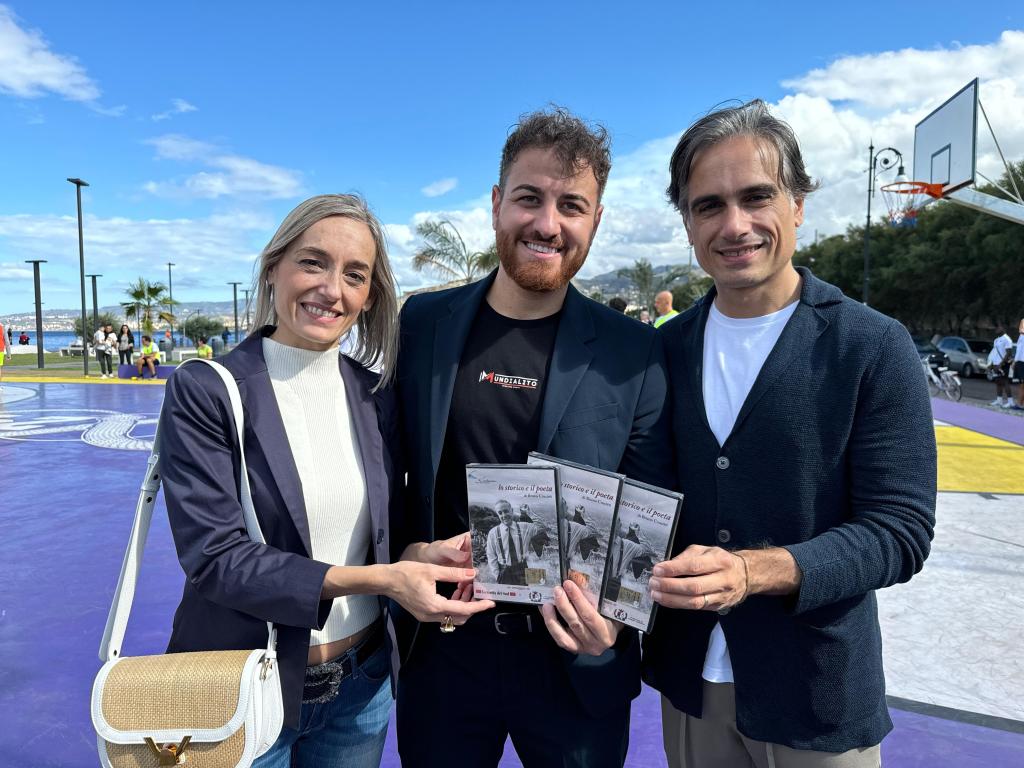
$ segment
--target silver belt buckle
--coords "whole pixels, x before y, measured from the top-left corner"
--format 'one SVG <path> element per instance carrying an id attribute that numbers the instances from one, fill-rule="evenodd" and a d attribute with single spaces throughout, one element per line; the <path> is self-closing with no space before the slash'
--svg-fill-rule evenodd
<path id="1" fill-rule="evenodd" d="M 501 622 L 502 617 L 507 615 L 516 616 L 524 616 L 526 620 L 527 632 L 532 633 L 532 616 L 527 613 L 502 612 L 494 615 L 494 626 L 499 635 L 508 635 L 510 633 L 502 629 Z"/>

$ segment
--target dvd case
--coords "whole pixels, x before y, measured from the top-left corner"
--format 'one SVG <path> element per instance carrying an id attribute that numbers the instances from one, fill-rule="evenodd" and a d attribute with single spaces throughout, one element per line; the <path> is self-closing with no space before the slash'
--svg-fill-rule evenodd
<path id="1" fill-rule="evenodd" d="M 472 539 L 473 565 L 478 572 L 474 582 L 475 597 L 499 601 L 537 604 L 553 602 L 553 590 L 565 576 L 558 543 L 557 512 L 559 506 L 558 469 L 552 466 L 500 464 L 468 464 L 466 468 L 469 521 Z"/>
<path id="2" fill-rule="evenodd" d="M 611 540 L 607 554 L 608 565 L 600 609 L 601 614 L 644 632 L 651 632 L 657 607 L 651 596 L 649 582 L 653 565 L 669 558 L 684 495 L 628 479 L 623 484 L 612 530 Z"/>
<path id="3" fill-rule="evenodd" d="M 590 597 L 595 608 L 599 605 L 613 520 L 624 478 L 622 475 L 531 451 L 527 460 L 530 465 L 557 466 L 560 492 L 559 545 L 565 568 L 565 578 L 574 582 Z"/>

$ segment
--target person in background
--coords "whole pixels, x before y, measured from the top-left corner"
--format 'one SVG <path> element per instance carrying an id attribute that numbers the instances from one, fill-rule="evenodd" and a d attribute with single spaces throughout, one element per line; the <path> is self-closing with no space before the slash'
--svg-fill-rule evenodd
<path id="1" fill-rule="evenodd" d="M 359 196 L 321 195 L 302 202 L 288 214 L 261 254 L 255 292 L 255 323 L 260 328 L 219 361 L 238 382 L 245 413 L 245 460 L 267 543 L 258 544 L 247 537 L 236 479 L 241 468 L 229 401 L 222 381 L 209 365 L 192 364 L 176 370 L 169 379 L 159 429 L 168 518 L 186 583 L 173 623 L 169 652 L 252 647 L 266 642 L 266 621 L 276 624 L 285 726 L 274 745 L 253 763 L 254 768 L 367 768 L 379 766 L 392 703 L 391 599 L 421 619 L 455 626 L 495 603 L 438 596 L 437 582 L 452 582 L 464 593 L 473 579 L 467 534 L 454 541 L 426 543 L 416 554 L 424 560 L 392 559 L 390 520 L 399 523 L 397 498 L 404 472 L 399 462 L 398 409 L 389 383 L 395 371 L 397 304 L 383 228 Z M 338 355 L 338 340 L 357 322 L 363 331 L 354 357 Z M 459 707 L 447 707 L 448 717 L 459 718 Z"/>
<path id="2" fill-rule="evenodd" d="M 1010 380 L 1010 369 L 1013 358 L 1013 341 L 1002 325 L 997 328 L 997 335 L 994 341 L 988 357 L 989 369 L 988 377 L 995 383 L 997 396 L 989 405 L 1008 409 L 1013 405 Z"/>
<path id="3" fill-rule="evenodd" d="M 151 336 L 145 335 L 142 338 L 142 346 L 140 352 L 140 356 L 137 362 L 138 374 L 139 378 L 144 378 L 143 373 L 143 366 L 148 367 L 152 378 L 156 378 L 156 366 L 159 362 L 159 356 L 157 347 L 153 342 Z"/>
<path id="4" fill-rule="evenodd" d="M 627 306 L 627 302 L 620 297 L 615 296 L 608 301 L 608 306 L 620 313 L 625 313 Z"/>
<path id="5" fill-rule="evenodd" d="M 656 311 L 658 316 L 654 323 L 654 327 L 658 328 L 667 321 L 680 313 L 673 308 L 673 297 L 670 291 L 665 290 L 658 293 L 655 297 L 654 302 Z"/>
<path id="6" fill-rule="evenodd" d="M 112 330 L 110 326 L 105 325 L 98 327 L 93 337 L 93 342 L 94 352 L 98 361 L 101 373 L 100 378 L 104 379 L 112 376 L 112 348 L 108 340 L 108 333 Z"/>
<path id="7" fill-rule="evenodd" d="M 221 338 L 226 349 L 230 337 L 229 330 L 227 326 L 225 326 L 221 334 Z"/>
<path id="8" fill-rule="evenodd" d="M 5 363 L 5 359 L 10 350 L 11 344 L 11 330 L 8 328 L 5 333 L 4 325 L 0 324 L 0 383 L 2 383 L 3 368 Z"/>
<path id="9" fill-rule="evenodd" d="M 9 326 L 6 330 L 7 347 L 10 347 L 13 343 L 13 331 Z M 0 325 L 0 329 L 4 326 Z"/>
<path id="10" fill-rule="evenodd" d="M 105 338 L 105 342 L 108 352 L 108 370 L 109 368 L 108 378 L 115 378 L 116 376 L 113 371 L 113 358 L 114 354 L 118 349 L 118 335 L 114 333 L 112 324 L 108 324 L 104 326 Z"/>
<path id="11" fill-rule="evenodd" d="M 1018 394 L 1016 403 L 1014 407 L 1017 410 L 1024 410 L 1024 318 L 1021 318 L 1018 328 L 1018 338 L 1013 361 L 1012 378 L 1018 382 Z"/>
<path id="12" fill-rule="evenodd" d="M 117 346 L 119 357 L 119 365 L 124 364 L 132 364 L 134 352 L 134 337 L 132 332 L 127 324 L 123 324 L 117 336 Z"/>
<path id="13" fill-rule="evenodd" d="M 648 309 L 642 309 L 639 314 L 639 321 L 646 325 L 651 325 L 652 323 Z"/>
<path id="14" fill-rule="evenodd" d="M 224 353 L 225 349 L 224 342 L 220 335 L 215 335 L 209 339 L 209 343 L 213 351 L 213 357 L 219 357 Z"/>
<path id="15" fill-rule="evenodd" d="M 197 348 L 197 356 L 202 359 L 213 359 L 213 349 L 207 342 L 207 337 L 199 337 L 199 344 Z"/>

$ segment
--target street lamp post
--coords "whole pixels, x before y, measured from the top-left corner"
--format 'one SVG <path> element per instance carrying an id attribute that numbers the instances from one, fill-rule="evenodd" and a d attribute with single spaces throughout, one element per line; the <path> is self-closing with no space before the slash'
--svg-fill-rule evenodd
<path id="1" fill-rule="evenodd" d="M 84 244 L 82 218 L 81 187 L 90 185 L 80 178 L 67 178 L 67 181 L 76 186 L 78 231 L 80 262 L 81 304 L 82 333 L 83 370 L 84 376 L 88 376 L 89 368 L 89 357 L 87 351 L 88 347 L 86 330 L 87 322 L 87 314 L 85 284 Z"/>
<path id="2" fill-rule="evenodd" d="M 904 168 L 902 152 L 892 147 L 881 148 L 876 153 L 872 141 L 869 145 L 869 178 L 867 204 L 867 214 L 864 238 L 863 260 L 864 262 L 862 299 L 865 306 L 869 306 L 870 274 L 870 238 L 871 216 L 871 203 L 874 193 L 874 186 L 877 175 L 890 168 L 899 160 L 898 173 L 896 181 L 906 181 L 907 179 Z M 877 166 L 882 167 L 876 171 Z"/>
<path id="3" fill-rule="evenodd" d="M 91 278 L 93 306 L 94 326 L 99 326 L 98 319 L 97 278 L 104 276 L 101 274 L 88 274 L 85 276 Z M 85 332 L 83 327 L 83 336 Z"/>
<path id="4" fill-rule="evenodd" d="M 46 263 L 46 260 L 27 260 L 24 262 L 33 264 L 36 325 L 37 353 L 37 366 L 40 370 L 44 368 L 44 343 L 41 304 L 40 271 L 40 263 Z M 83 347 L 83 355 L 86 353 Z"/>
<path id="5" fill-rule="evenodd" d="M 174 304 L 173 295 L 172 272 L 172 268 L 175 264 L 171 262 L 168 262 L 168 291 L 169 295 L 168 308 L 168 315 L 173 318 L 173 310 Z M 174 328 L 173 319 L 169 321 L 171 334 L 171 342 L 173 347 L 174 341 Z"/>
<path id="6" fill-rule="evenodd" d="M 238 298 L 237 294 L 238 292 L 238 286 L 243 283 L 235 281 L 227 283 L 233 287 L 234 315 L 234 340 L 237 345 L 239 338 L 239 329 L 238 308 L 237 304 Z"/>

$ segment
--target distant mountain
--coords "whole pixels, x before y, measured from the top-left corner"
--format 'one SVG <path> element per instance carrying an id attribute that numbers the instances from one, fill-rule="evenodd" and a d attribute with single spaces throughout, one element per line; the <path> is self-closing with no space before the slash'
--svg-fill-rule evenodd
<path id="1" fill-rule="evenodd" d="M 606 300 L 615 296 L 631 299 L 634 291 L 632 284 L 627 278 L 617 276 L 619 271 L 615 270 L 590 278 L 574 278 L 573 283 L 582 293 L 589 295 L 596 290 L 599 290 Z M 686 268 L 686 264 L 664 265 L 655 266 L 653 270 L 656 276 L 661 275 L 674 268 Z M 706 273 L 695 263 L 692 272 L 693 277 L 703 277 Z M 680 282 L 685 282 L 689 278 L 683 277 Z"/>
<path id="2" fill-rule="evenodd" d="M 214 318 L 218 318 L 230 326 L 233 322 L 234 301 L 207 302 L 182 302 L 177 305 L 175 315 L 182 321 L 194 315 L 203 315 Z M 44 329 L 53 331 L 72 330 L 74 320 L 81 317 L 81 309 L 49 309 L 43 308 L 42 315 Z M 16 313 L 0 316 L 0 323 L 10 327 L 32 329 L 35 325 L 35 311 Z M 109 313 L 117 317 L 124 318 L 123 309 L 120 305 L 108 305 L 99 307 L 99 313 Z M 243 300 L 240 295 L 238 306 L 240 324 L 244 324 L 245 309 Z M 93 312 L 90 304 L 86 315 L 91 319 Z"/>

